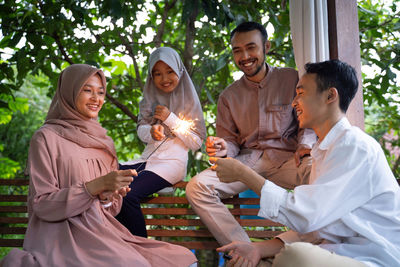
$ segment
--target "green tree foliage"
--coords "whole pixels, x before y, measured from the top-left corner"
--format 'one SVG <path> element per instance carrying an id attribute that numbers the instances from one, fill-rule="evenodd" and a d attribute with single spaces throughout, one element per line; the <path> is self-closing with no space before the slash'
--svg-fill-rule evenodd
<path id="1" fill-rule="evenodd" d="M 229 46 L 229 33 L 239 23 L 245 20 L 253 20 L 261 22 L 261 18 L 269 14 L 273 14 L 269 23 L 274 27 L 273 46 L 269 59 L 270 63 L 295 66 L 289 36 L 289 18 L 287 9 L 280 10 L 280 1 L 264 1 L 250 5 L 240 1 L 227 1 L 205 0 L 183 1 L 172 0 L 159 2 L 155 1 L 109 1 L 81 1 L 65 0 L 63 1 L 3 1 L 0 5 L 2 39 L 0 43 L 0 49 L 11 49 L 10 58 L 0 61 L 0 89 L 3 94 L 15 94 L 19 89 L 28 75 L 46 75 L 52 85 L 49 95 L 53 94 L 60 71 L 68 65 L 74 63 L 85 63 L 94 65 L 105 70 L 108 77 L 108 86 L 107 101 L 100 114 L 102 124 L 116 142 L 118 154 L 121 161 L 137 157 L 144 147 L 136 135 L 136 125 L 139 103 L 147 74 L 147 58 L 153 49 L 160 46 L 171 46 L 179 52 L 193 80 L 201 100 L 207 120 L 208 134 L 215 134 L 214 126 L 217 96 L 232 80 L 232 72 L 236 70 L 231 61 L 231 52 Z M 189 174 L 193 175 L 207 166 L 204 160 L 197 160 L 191 154 L 189 165 Z M 147 39 L 149 32 L 154 34 Z M 10 103 L 3 101 L 5 106 Z"/>
<path id="2" fill-rule="evenodd" d="M 10 132 L 6 135 L 5 132 L 5 128 L 11 125 L 12 119 L 15 114 L 26 114 L 28 110 L 28 102 L 26 98 L 20 97 L 14 97 L 13 95 L 2 93 L 0 93 L 0 102 L 6 107 L 0 107 L 0 125 L 3 125 L 0 129 L 0 177 L 9 178 L 14 176 L 17 172 L 21 170 L 21 162 L 18 161 L 19 157 L 10 157 L 9 152 L 13 153 L 9 145 L 9 138 L 14 138 L 17 136 L 10 136 L 14 133 Z M 18 156 L 24 157 L 28 151 L 24 147 L 20 146 L 17 149 L 23 153 Z M 18 133 L 22 133 L 21 129 L 15 129 Z"/>
<path id="3" fill-rule="evenodd" d="M 281 6 L 281 0 L 246 1 L 234 0 L 230 1 L 204 0 L 128 1 L 24 0 L 20 1 L 0 0 L 1 31 L 0 50 L 0 122 L 14 113 L 11 107 L 16 100 L 10 96 L 16 96 L 28 75 L 44 75 L 51 85 L 47 95 L 52 96 L 61 70 L 72 63 L 85 63 L 94 65 L 105 70 L 108 80 L 107 100 L 100 114 L 100 120 L 116 143 L 119 159 L 123 161 L 139 156 L 144 146 L 136 136 L 136 125 L 139 103 L 147 74 L 147 59 L 153 49 L 160 46 L 171 46 L 179 52 L 194 82 L 202 103 L 209 134 L 215 134 L 216 101 L 220 92 L 233 81 L 232 75 L 237 69 L 232 62 L 229 44 L 229 33 L 240 21 L 251 20 L 261 22 L 274 32 L 269 32 L 272 47 L 267 60 L 274 65 L 295 66 L 289 35 L 289 22 L 288 5 Z M 372 77 L 364 76 L 364 97 L 366 105 L 373 104 L 377 107 L 381 122 L 374 127 L 367 127 L 368 132 L 379 129 L 380 134 L 394 128 L 393 134 L 398 137 L 399 121 L 398 108 L 399 94 L 395 80 L 399 67 L 399 44 L 398 40 L 399 18 L 398 1 L 383 6 L 384 0 L 375 1 L 363 0 L 359 2 L 360 34 L 362 64 L 374 67 L 377 73 Z M 200 160 L 195 159 L 195 154 L 190 155 L 188 176 L 192 176 L 207 166 L 204 153 Z M 377 113 L 367 109 L 366 114 L 370 116 Z M 393 167 L 399 161 L 394 158 Z M 14 162 L 20 162 L 21 157 Z"/>
<path id="4" fill-rule="evenodd" d="M 14 164 L 18 166 L 18 171 L 23 172 L 27 158 L 27 152 L 30 139 L 36 129 L 37 129 L 42 125 L 50 103 L 50 99 L 46 95 L 50 87 L 48 80 L 44 75 L 38 76 L 34 76 L 28 75 L 25 80 L 19 91 L 15 92 L 16 99 L 21 99 L 23 105 L 20 105 L 19 109 L 14 110 L 11 120 L 0 128 L 0 139 L 4 147 L 2 154 L 4 157 L 15 162 Z M 0 177 L 5 177 L 8 173 L 13 174 L 16 172 L 10 172 L 4 168 L 0 167 Z"/>
<path id="5" fill-rule="evenodd" d="M 366 125 L 366 131 L 377 139 L 382 145 L 393 172 L 397 178 L 400 178 L 400 153 L 395 148 L 400 149 L 400 87 L 400 80 L 396 79 L 400 72 L 400 1 L 377 1 L 365 0 L 358 2 L 359 8 L 359 23 L 362 65 L 374 71 L 372 75 L 363 74 L 363 92 L 365 103 Z"/>

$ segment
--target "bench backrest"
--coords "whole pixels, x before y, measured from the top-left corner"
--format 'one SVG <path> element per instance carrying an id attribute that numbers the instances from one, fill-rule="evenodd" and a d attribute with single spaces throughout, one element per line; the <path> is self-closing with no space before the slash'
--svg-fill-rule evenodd
<path id="1" fill-rule="evenodd" d="M 148 226 L 148 235 L 157 239 L 181 245 L 191 249 L 215 249 L 219 245 L 211 234 L 206 228 L 199 218 L 190 207 L 184 193 L 187 182 L 181 182 L 174 185 L 176 190 L 174 195 L 168 196 L 160 196 L 154 195 L 143 200 L 142 205 L 142 210 Z M 22 247 L 23 241 L 23 236 L 26 230 L 26 226 L 28 222 L 26 205 L 28 180 L 15 178 L 16 179 L 0 179 L 1 192 L 8 192 L 0 194 L 0 247 Z M 240 205 L 259 205 L 259 198 L 240 198 L 236 195 L 235 197 L 223 200 L 231 212 L 242 226 L 245 227 L 247 234 L 252 238 L 258 238 L 262 239 L 274 237 L 286 229 L 281 225 L 268 220 L 259 218 L 241 219 L 240 217 L 244 215 L 257 215 L 258 209 L 243 207 Z"/>

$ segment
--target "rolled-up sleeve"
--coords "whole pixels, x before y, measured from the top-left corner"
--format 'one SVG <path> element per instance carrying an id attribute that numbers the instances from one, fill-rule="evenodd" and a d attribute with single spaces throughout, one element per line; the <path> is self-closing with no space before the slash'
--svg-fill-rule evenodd
<path id="1" fill-rule="evenodd" d="M 266 180 L 263 186 L 261 191 L 260 208 L 258 215 L 265 218 L 271 219 L 278 216 L 280 206 L 284 203 L 287 196 L 287 191 L 284 189 L 267 180 Z"/>

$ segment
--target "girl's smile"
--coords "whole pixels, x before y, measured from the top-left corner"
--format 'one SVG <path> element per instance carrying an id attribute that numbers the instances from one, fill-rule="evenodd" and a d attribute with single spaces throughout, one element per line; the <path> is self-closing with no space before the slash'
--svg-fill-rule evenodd
<path id="1" fill-rule="evenodd" d="M 152 71 L 152 75 L 155 86 L 160 90 L 166 93 L 170 93 L 171 92 L 175 89 L 179 82 L 179 77 L 169 65 L 160 60 L 154 66 Z"/>

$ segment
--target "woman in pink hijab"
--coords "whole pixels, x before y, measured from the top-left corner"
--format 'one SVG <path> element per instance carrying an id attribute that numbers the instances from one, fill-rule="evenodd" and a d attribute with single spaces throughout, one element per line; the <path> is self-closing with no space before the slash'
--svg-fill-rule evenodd
<path id="1" fill-rule="evenodd" d="M 57 90 L 50 107 L 45 123 L 32 137 L 29 151 L 28 168 L 30 179 L 28 203 L 29 222 L 22 250 L 14 249 L 2 260 L 1 266 L 175 266 L 189 266 L 196 263 L 196 257 L 186 248 L 162 242 L 134 236 L 113 217 L 119 213 L 122 203 L 122 198 L 130 190 L 128 186 L 137 174 L 134 170 L 117 170 L 118 166 L 113 140 L 106 135 L 106 131 L 96 119 L 104 101 L 106 89 L 106 81 L 102 71 L 85 64 L 76 64 L 68 67 L 60 75 Z"/>

